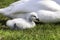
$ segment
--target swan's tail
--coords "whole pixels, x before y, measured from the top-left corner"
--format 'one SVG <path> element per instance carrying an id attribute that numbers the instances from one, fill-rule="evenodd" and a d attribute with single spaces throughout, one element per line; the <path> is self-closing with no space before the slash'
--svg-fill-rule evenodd
<path id="1" fill-rule="evenodd" d="M 6 25 L 12 29 L 14 28 L 14 24 L 15 24 L 12 20 L 8 20 L 6 23 Z"/>
<path id="2" fill-rule="evenodd" d="M 0 8 L 0 14 L 4 15 L 8 15 L 8 10 L 6 8 L 2 8 L 1 10 Z"/>
<path id="3" fill-rule="evenodd" d="M 0 14 L 4 13 L 4 10 L 2 9 L 0 9 Z"/>

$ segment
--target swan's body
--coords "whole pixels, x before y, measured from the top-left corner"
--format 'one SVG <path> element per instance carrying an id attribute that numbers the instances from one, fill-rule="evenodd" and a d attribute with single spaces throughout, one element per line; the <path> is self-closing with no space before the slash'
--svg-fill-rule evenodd
<path id="1" fill-rule="evenodd" d="M 43 10 L 56 11 L 60 10 L 60 4 L 59 6 L 56 2 L 49 0 L 44 0 L 46 1 L 42 0 L 29 0 L 25 1 L 21 0 L 22 1 L 18 1 L 14 3 L 10 4 L 11 5 L 5 8 L 0 9 L 0 13 L 4 15 L 12 18 L 12 17 L 15 18 L 16 17 L 17 19 L 17 16 L 22 17 L 20 16 L 19 16 L 21 12 L 22 14 L 25 13 L 35 12 L 39 10 Z M 18 13 L 19 13 L 19 14 L 18 15 Z"/>
<path id="2" fill-rule="evenodd" d="M 12 29 L 22 29 L 33 28 L 35 26 L 36 26 L 34 22 L 35 20 L 36 22 L 38 17 L 33 13 L 28 17 L 26 18 L 28 19 L 18 18 L 17 18 L 10 20 L 7 21 L 6 24 L 8 26 Z"/>
<path id="3" fill-rule="evenodd" d="M 52 0 L 58 3 L 60 6 L 60 0 Z"/>
<path id="4" fill-rule="evenodd" d="M 40 22 L 47 23 L 53 23 L 60 22 L 60 12 L 56 11 L 58 12 L 54 12 L 45 10 L 41 10 L 35 13 L 39 14 L 38 15 Z"/>
<path id="5" fill-rule="evenodd" d="M 18 17 L 23 18 L 28 17 L 29 13 L 33 12 L 37 12 L 35 13 L 39 15 L 38 16 L 41 22 L 56 22 L 60 21 L 60 13 L 57 13 L 57 11 L 60 11 L 60 5 L 55 2 L 51 0 L 25 0 L 27 1 L 20 0 L 22 1 L 18 1 L 14 3 L 10 4 L 11 5 L 5 8 L 0 9 L 0 13 L 6 16 L 13 18 L 20 18 Z M 43 11 L 39 11 L 39 10 L 43 10 Z M 46 10 L 47 10 L 49 11 L 44 11 Z"/>

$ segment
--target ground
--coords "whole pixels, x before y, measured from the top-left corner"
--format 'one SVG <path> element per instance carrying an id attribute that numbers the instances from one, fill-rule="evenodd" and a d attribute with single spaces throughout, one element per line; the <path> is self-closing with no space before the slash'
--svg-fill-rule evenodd
<path id="1" fill-rule="evenodd" d="M 6 26 L 5 25 L 6 20 L 11 19 L 2 15 L 0 15 L 0 40 L 60 40 L 60 24 L 59 23 L 57 24 L 36 24 L 38 25 L 34 28 L 22 30 L 12 30 L 10 29 Z M 6 7 L 13 2 L 17 0 L 0 0 L 0 8 Z"/>

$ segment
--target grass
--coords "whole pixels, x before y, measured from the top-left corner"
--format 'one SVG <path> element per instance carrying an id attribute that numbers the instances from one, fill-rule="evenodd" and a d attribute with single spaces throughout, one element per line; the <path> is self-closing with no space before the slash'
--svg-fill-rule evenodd
<path id="1" fill-rule="evenodd" d="M 6 26 L 5 25 L 6 20 L 10 19 L 9 18 L 2 15 L 0 15 L 0 40 L 60 40 L 60 24 L 39 24 L 34 28 L 22 30 L 11 30 Z M 17 0 L 0 0 L 0 8 L 6 7 L 13 2 Z"/>

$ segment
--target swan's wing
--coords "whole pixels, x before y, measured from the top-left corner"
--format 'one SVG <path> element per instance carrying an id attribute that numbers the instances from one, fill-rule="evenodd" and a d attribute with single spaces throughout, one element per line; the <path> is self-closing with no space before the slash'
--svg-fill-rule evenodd
<path id="1" fill-rule="evenodd" d="M 27 19 L 28 16 L 29 18 L 29 13 L 22 13 L 24 12 L 20 13 L 11 14 L 7 17 L 16 18 L 22 18 Z"/>
<path id="2" fill-rule="evenodd" d="M 46 10 L 46 9 L 52 11 L 50 10 L 55 11 L 56 11 L 60 10 L 60 4 L 59 6 L 56 2 L 52 1 L 41 1 L 39 2 L 41 6 L 42 4 L 42 8 Z"/>
<path id="3" fill-rule="evenodd" d="M 60 5 L 60 0 L 53 0 L 53 1 L 58 2 L 56 3 Z"/>
<path id="4" fill-rule="evenodd" d="M 25 0 L 18 0 L 21 1 L 27 1 Z"/>
<path id="5" fill-rule="evenodd" d="M 21 0 L 17 1 L 9 5 L 14 5 L 23 3 L 28 1 L 30 0 Z"/>
<path id="6" fill-rule="evenodd" d="M 47 9 L 47 10 L 53 10 L 56 11 L 56 10 L 60 10 L 60 5 L 56 4 L 55 2 L 52 1 L 42 1 L 42 4 L 41 1 L 40 2 L 39 4 L 37 2 L 39 2 L 39 0 L 35 0 L 35 1 L 34 0 L 32 1 L 32 0 L 25 3 L 25 2 L 23 3 L 24 2 L 20 3 L 21 1 L 17 1 L 17 2 L 13 3 L 11 5 L 5 8 L 3 8 L 3 10 L 0 10 L 0 13 L 4 12 L 3 14 L 7 15 L 7 16 L 13 14 L 17 13 L 17 12 L 28 12 L 29 13 L 30 12 L 41 10 L 41 9 L 44 10 L 45 9 L 46 10 Z M 23 0 L 22 0 L 23 1 Z M 5 13 L 6 13 L 6 14 Z"/>
<path id="7" fill-rule="evenodd" d="M 41 22 L 46 22 L 44 23 L 53 22 L 59 22 L 60 20 L 60 12 L 56 12 L 45 10 L 41 10 L 37 12 L 39 18 Z"/>

